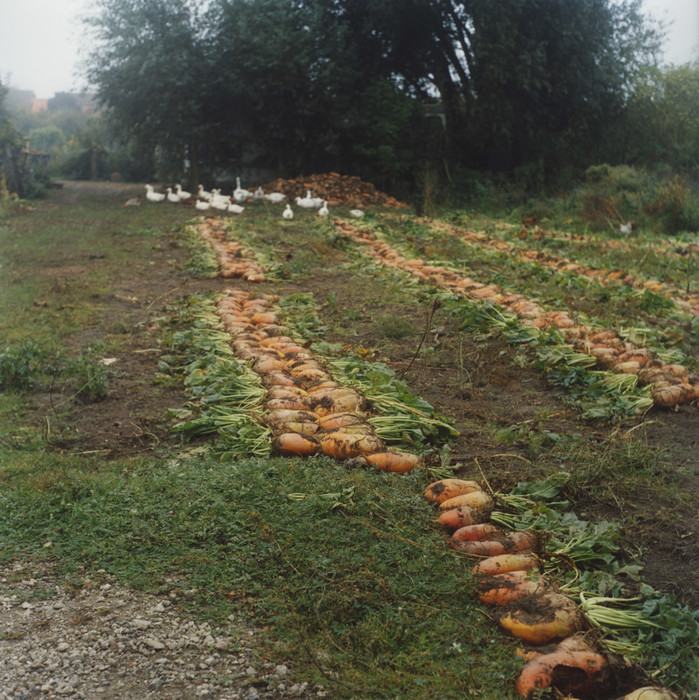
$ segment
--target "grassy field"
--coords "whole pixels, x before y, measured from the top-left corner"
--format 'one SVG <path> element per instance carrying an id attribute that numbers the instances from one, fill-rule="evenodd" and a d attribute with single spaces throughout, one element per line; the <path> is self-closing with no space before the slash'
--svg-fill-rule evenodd
<path id="1" fill-rule="evenodd" d="M 594 574 L 597 591 L 629 596 L 645 590 L 648 616 L 661 608 L 672 634 L 638 631 L 643 650 L 638 670 L 690 697 L 696 690 L 697 591 L 692 574 L 699 559 L 695 542 L 699 419 L 696 404 L 629 415 L 617 411 L 597 421 L 583 419 L 581 405 L 592 400 L 581 374 L 563 379 L 541 359 L 551 346 L 515 340 L 520 325 L 495 326 L 478 308 L 375 264 L 361 249 L 310 212 L 283 223 L 279 208 L 250 205 L 231 230 L 271 272 L 268 281 L 258 285 L 208 276 L 197 264 L 184 226 L 196 212 L 183 205 L 121 206 L 140 187 L 70 183 L 30 209 L 0 219 L 0 560 L 51 559 L 69 582 L 102 568 L 133 589 L 166 595 L 174 589 L 190 591 L 184 612 L 221 623 L 232 613 L 265 629 L 258 654 L 293 662 L 298 679 L 322 682 L 337 697 L 510 699 L 522 661 L 514 654 L 519 643 L 499 629 L 491 610 L 478 603 L 471 559 L 448 548 L 423 489 L 440 473 L 478 479 L 504 495 L 530 482 L 564 474 L 555 496 L 581 522 L 615 526 L 610 556 L 616 566 Z M 184 409 L 199 411 L 198 397 L 186 388 L 187 347 L 182 338 L 192 320 L 185 311 L 192 298 L 206 299 L 230 286 L 289 297 L 286 322 L 319 351 L 385 367 L 458 430 L 458 438 L 419 445 L 429 468 L 401 476 L 354 468 L 327 457 L 249 456 L 218 433 L 186 440 L 170 428 Z M 593 237 L 582 246 L 563 237 L 558 244 L 517 238 L 517 221 L 499 227 L 459 212 L 443 218 L 509 243 L 509 253 L 432 230 L 412 217 L 385 212 L 367 218 L 372 230 L 411 255 L 445 263 L 467 276 L 530 296 L 548 309 L 571 309 L 590 322 L 642 332 L 649 347 L 696 370 L 698 341 L 690 316 L 662 295 L 634 295 L 627 288 L 554 273 L 545 264 L 512 263 L 515 250 L 540 247 L 597 268 L 627 268 L 640 278 L 660 278 L 680 289 L 697 288 L 696 276 L 684 258 L 652 252 L 653 238 L 634 240 L 632 250 L 608 255 Z M 618 683 L 604 698 L 626 689 Z"/>

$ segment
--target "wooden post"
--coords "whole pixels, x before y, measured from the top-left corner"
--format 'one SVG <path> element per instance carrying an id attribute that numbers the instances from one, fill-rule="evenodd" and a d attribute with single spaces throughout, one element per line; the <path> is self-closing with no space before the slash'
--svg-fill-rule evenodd
<path id="1" fill-rule="evenodd" d="M 17 162 L 17 158 L 13 148 L 8 144 L 6 148 L 7 160 L 9 164 L 14 184 L 16 194 L 21 198 L 24 198 L 24 193 L 23 186 Z"/>

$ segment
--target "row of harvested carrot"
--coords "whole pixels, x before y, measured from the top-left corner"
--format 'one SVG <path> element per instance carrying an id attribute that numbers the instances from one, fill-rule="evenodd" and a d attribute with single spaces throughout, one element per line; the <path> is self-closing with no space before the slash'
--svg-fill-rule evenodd
<path id="1" fill-rule="evenodd" d="M 227 237 L 226 232 L 227 223 L 225 219 L 214 217 L 207 217 L 194 224 L 195 229 L 201 237 L 212 249 L 216 256 L 219 269 L 219 276 L 226 278 L 241 278 L 247 281 L 256 282 L 264 281 L 265 277 L 262 267 L 255 261 L 250 253 L 238 242 Z"/>
<path id="2" fill-rule="evenodd" d="M 648 350 L 624 340 L 612 329 L 602 331 L 579 324 L 565 311 L 546 311 L 523 295 L 506 293 L 497 284 L 483 284 L 447 268 L 430 265 L 421 259 L 409 259 L 384 241 L 379 240 L 369 231 L 360 229 L 346 221 L 336 220 L 336 227 L 345 235 L 360 243 L 368 246 L 370 255 L 386 267 L 400 269 L 408 272 L 417 278 L 446 288 L 454 293 L 474 300 L 491 301 L 517 316 L 522 324 L 539 328 L 556 328 L 577 351 L 594 356 L 601 367 L 618 372 L 637 374 L 640 382 L 650 385 L 654 403 L 659 406 L 668 407 L 691 402 L 699 398 L 699 377 L 681 365 L 664 363 Z M 646 367 L 651 371 L 640 371 Z"/>
<path id="3" fill-rule="evenodd" d="M 521 249 L 499 238 L 491 238 L 485 233 L 466 230 L 438 221 L 424 220 L 427 224 L 433 228 L 444 231 L 461 239 L 503 252 L 509 255 L 515 255 L 521 259 L 534 261 L 563 272 L 571 272 L 591 278 L 603 284 L 611 280 L 620 280 L 629 286 L 642 290 L 649 290 L 672 299 L 677 305 L 694 315 L 699 314 L 699 295 L 690 293 L 686 295 L 682 290 L 656 280 L 638 280 L 629 273 L 619 270 L 606 270 L 582 265 L 568 259 L 540 250 Z"/>
<path id="4" fill-rule="evenodd" d="M 656 241 L 662 245 L 653 245 L 633 246 L 624 240 L 618 239 L 607 240 L 570 232 L 554 232 L 535 226 L 533 233 L 534 238 L 551 238 L 557 240 L 568 240 L 577 243 L 621 250 L 628 252 L 649 251 L 661 256 L 682 258 L 699 253 L 699 246 L 693 243 L 684 243 L 668 239 Z M 506 230 L 512 230 L 511 226 L 500 222 L 497 227 Z"/>
<path id="5" fill-rule="evenodd" d="M 500 625 L 511 634 L 537 649 L 521 652 L 528 661 L 516 680 L 515 691 L 524 698 L 534 698 L 545 688 L 554 687 L 563 692 L 597 696 L 606 689 L 614 690 L 624 683 L 620 679 L 627 664 L 615 660 L 598 648 L 586 632 L 588 626 L 576 603 L 569 597 L 557 592 L 554 585 L 538 572 L 541 560 L 537 554 L 543 549 L 542 534 L 535 531 L 507 532 L 489 521 L 494 502 L 492 496 L 484 491 L 477 482 L 453 478 L 435 481 L 426 488 L 425 497 L 440 509 L 439 521 L 450 533 L 450 544 L 452 548 L 479 559 L 471 571 L 478 579 L 478 593 L 481 603 L 495 607 Z M 662 688 L 640 688 L 624 696 L 624 700 L 669 700 L 676 696 Z"/>
<path id="6" fill-rule="evenodd" d="M 629 273 L 621 270 L 606 270 L 582 265 L 571 260 L 554 255 L 544 251 L 518 248 L 498 238 L 491 238 L 484 233 L 475 232 L 457 228 L 443 222 L 433 221 L 425 221 L 432 227 L 446 232 L 459 238 L 485 246 L 525 260 L 530 260 L 563 272 L 570 272 L 593 279 L 603 284 L 609 281 L 619 280 L 628 286 L 642 290 L 648 290 L 671 299 L 676 305 L 692 315 L 699 315 L 699 295 L 695 293 L 686 293 L 675 287 L 656 280 L 639 280 Z"/>
<path id="7" fill-rule="evenodd" d="M 337 383 L 310 350 L 289 337 L 287 328 L 280 325 L 278 313 L 273 308 L 279 297 L 264 294 L 254 295 L 242 290 L 227 289 L 217 302 L 216 310 L 226 330 L 232 337 L 232 346 L 237 356 L 251 364 L 267 391 L 264 420 L 272 430 L 274 451 L 282 455 L 308 456 L 319 453 L 342 460 L 351 459 L 386 471 L 404 473 L 417 467 L 420 461 L 417 455 L 388 449 L 367 420 L 365 397 L 355 389 Z"/>

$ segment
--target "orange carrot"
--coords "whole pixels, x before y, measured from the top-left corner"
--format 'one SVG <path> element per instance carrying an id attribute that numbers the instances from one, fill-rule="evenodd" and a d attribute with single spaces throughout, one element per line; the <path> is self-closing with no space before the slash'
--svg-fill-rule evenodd
<path id="1" fill-rule="evenodd" d="M 334 413 L 359 411 L 364 407 L 365 401 L 363 396 L 352 389 L 344 387 L 340 387 L 335 389 L 329 389 L 321 393 L 317 394 L 311 391 L 312 399 L 311 405 L 314 412 L 320 417 Z"/>
<path id="2" fill-rule="evenodd" d="M 268 400 L 283 398 L 308 396 L 307 392 L 301 388 L 293 385 L 284 386 L 276 385 L 269 388 L 267 392 L 267 396 Z"/>
<path id="3" fill-rule="evenodd" d="M 445 478 L 432 483 L 425 489 L 425 497 L 431 502 L 439 504 L 453 497 L 478 490 L 482 490 L 479 484 L 474 481 L 464 480 L 453 478 Z"/>
<path id="4" fill-rule="evenodd" d="M 287 422 L 297 421 L 316 422 L 315 414 L 304 410 L 290 409 L 277 409 L 269 412 L 264 418 L 265 422 L 270 425 Z"/>
<path id="5" fill-rule="evenodd" d="M 267 408 L 272 411 L 288 409 L 293 410 L 301 410 L 310 411 L 310 403 L 307 397 L 299 396 L 286 396 L 288 397 L 276 398 L 268 400 L 266 404 Z"/>
<path id="6" fill-rule="evenodd" d="M 368 464 L 384 471 L 402 474 L 411 471 L 419 466 L 420 458 L 416 455 L 404 452 L 396 451 L 392 452 L 379 452 L 367 455 L 366 459 Z"/>
<path id="7" fill-rule="evenodd" d="M 265 355 L 254 361 L 253 366 L 254 371 L 261 374 L 267 373 L 273 371 L 285 371 L 287 367 L 286 363 L 277 358 Z"/>
<path id="8" fill-rule="evenodd" d="M 341 412 L 337 413 L 329 414 L 319 418 L 319 423 L 322 430 L 331 430 L 353 425 L 361 425 L 366 424 L 366 422 L 361 414 L 353 412 Z"/>
<path id="9" fill-rule="evenodd" d="M 439 516 L 438 521 L 446 528 L 450 530 L 455 530 L 465 526 L 486 522 L 489 518 L 489 514 L 486 510 L 474 508 L 469 506 L 460 506 L 462 507 L 453 508 L 446 510 Z"/>
<path id="10" fill-rule="evenodd" d="M 321 448 L 318 442 L 313 436 L 296 433 L 283 433 L 275 438 L 272 443 L 272 446 L 275 451 L 283 455 L 290 455 L 309 456 L 315 454 Z"/>
<path id="11" fill-rule="evenodd" d="M 587 651 L 570 651 L 560 650 L 549 654 L 545 654 L 529 662 L 520 673 L 515 685 L 515 692 L 525 698 L 537 698 L 543 688 L 555 687 L 559 690 L 566 693 L 590 693 L 594 688 L 596 682 L 600 680 L 603 670 L 609 665 L 605 656 Z M 566 669 L 575 669 L 583 673 L 571 672 Z"/>
<path id="12" fill-rule="evenodd" d="M 279 385 L 286 386 L 291 386 L 295 385 L 294 380 L 288 375 L 284 373 L 275 371 L 263 375 L 262 382 L 263 386 L 270 387 Z"/>
<path id="13" fill-rule="evenodd" d="M 557 639 L 561 639 L 572 634 L 581 628 L 581 616 L 575 602 L 570 598 L 564 595 L 556 593 L 546 593 L 542 595 L 527 596 L 511 604 L 508 611 L 499 620 L 501 626 L 517 637 L 528 643 L 536 645 L 545 644 Z"/>
<path id="14" fill-rule="evenodd" d="M 319 427 L 317 423 L 305 421 L 290 421 L 274 424 L 272 427 L 273 432 L 280 434 L 283 433 L 301 433 L 307 435 L 313 435 L 318 431 Z"/>
<path id="15" fill-rule="evenodd" d="M 514 571 L 484 578 L 479 584 L 479 598 L 482 603 L 489 605 L 506 605 L 529 595 L 537 595 L 545 592 L 549 589 L 548 584 L 543 578 L 529 577 L 528 572 L 522 571 Z"/>
<path id="16" fill-rule="evenodd" d="M 479 509 L 486 510 L 492 509 L 494 503 L 492 497 L 482 490 L 476 490 L 471 492 L 462 494 L 446 500 L 439 504 L 439 508 L 444 510 L 462 506 L 467 506 Z"/>
<path id="17" fill-rule="evenodd" d="M 332 380 L 326 380 L 311 384 L 308 389 L 308 394 L 315 394 L 320 395 L 324 392 L 329 389 L 333 389 L 340 388 L 340 385 L 336 382 Z"/>
<path id="18" fill-rule="evenodd" d="M 306 381 L 317 381 L 321 380 L 323 381 L 328 380 L 331 378 L 328 373 L 321 369 L 310 367 L 302 367 L 289 370 L 289 374 L 294 377 L 297 377 Z"/>
<path id="19" fill-rule="evenodd" d="M 504 533 L 501 528 L 490 523 L 481 523 L 462 527 L 456 530 L 452 535 L 452 540 L 470 541 L 487 540 L 496 538 Z"/>
<path id="20" fill-rule="evenodd" d="M 539 562 L 535 556 L 527 553 L 514 553 L 492 556 L 480 562 L 472 569 L 472 573 L 479 575 L 490 576 L 497 574 L 513 571 L 526 571 L 538 568 Z"/>
<path id="21" fill-rule="evenodd" d="M 258 324 L 275 324 L 279 321 L 279 317 L 277 313 L 272 311 L 261 311 L 254 314 L 250 319 L 253 323 Z"/>
<path id="22" fill-rule="evenodd" d="M 513 532 L 506 537 L 493 540 L 465 541 L 452 540 L 452 548 L 456 549 L 467 554 L 488 557 L 517 552 L 529 551 L 536 544 L 537 536 L 532 532 Z"/>
<path id="23" fill-rule="evenodd" d="M 383 443 L 379 438 L 372 434 L 354 434 L 336 430 L 321 437 L 320 442 L 321 448 L 324 454 L 337 459 L 346 459 L 358 456 L 363 454 L 366 455 L 374 453 L 383 449 Z"/>

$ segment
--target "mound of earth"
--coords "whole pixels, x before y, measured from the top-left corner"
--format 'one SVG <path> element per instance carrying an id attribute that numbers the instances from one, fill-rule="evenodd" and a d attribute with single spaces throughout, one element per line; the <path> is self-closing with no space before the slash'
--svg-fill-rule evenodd
<path id="1" fill-rule="evenodd" d="M 326 174 L 317 174 L 289 179 L 280 178 L 261 186 L 265 192 L 280 192 L 286 195 L 287 199 L 292 202 L 298 197 L 305 197 L 309 189 L 312 196 L 327 200 L 328 206 L 344 206 L 356 208 L 383 207 L 394 208 L 407 207 L 408 205 L 378 190 L 372 183 L 364 182 L 358 177 L 331 172 Z"/>

